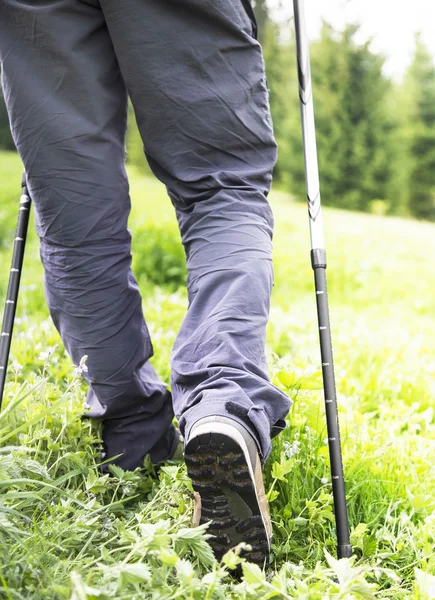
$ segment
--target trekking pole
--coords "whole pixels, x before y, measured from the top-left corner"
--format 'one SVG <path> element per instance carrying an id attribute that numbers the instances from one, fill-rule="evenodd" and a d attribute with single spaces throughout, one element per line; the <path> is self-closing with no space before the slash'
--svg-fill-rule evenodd
<path id="1" fill-rule="evenodd" d="M 25 173 L 23 171 L 22 182 L 22 194 L 20 200 L 20 204 L 16 234 L 13 251 L 12 266 L 10 273 L 9 282 L 1 332 L 0 343 L 0 410 L 2 404 L 10 350 L 20 283 L 26 241 L 30 214 L 31 202 L 27 189 Z"/>
<path id="2" fill-rule="evenodd" d="M 324 389 L 326 414 L 333 494 L 338 546 L 337 550 L 338 558 L 350 557 L 352 553 L 350 539 L 340 440 L 330 325 L 327 290 L 326 273 L 327 262 L 324 242 L 315 128 L 308 41 L 305 28 L 304 0 L 293 0 L 300 104 L 306 182 L 311 242 L 311 261 L 314 272 Z"/>

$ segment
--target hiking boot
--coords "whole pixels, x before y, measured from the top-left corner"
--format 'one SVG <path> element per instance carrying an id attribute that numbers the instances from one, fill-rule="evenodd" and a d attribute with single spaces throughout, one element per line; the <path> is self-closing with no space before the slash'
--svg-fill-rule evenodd
<path id="1" fill-rule="evenodd" d="M 121 456 L 100 466 L 103 473 L 110 473 L 109 465 L 114 464 L 119 466 L 126 471 L 134 471 L 135 469 L 144 467 L 144 457 L 147 461 L 148 465 L 152 467 L 157 475 L 161 466 L 167 464 L 183 464 L 184 460 L 184 441 L 180 431 L 171 424 L 174 431 L 175 437 L 168 439 L 168 434 L 165 435 L 164 440 L 166 447 L 162 449 L 171 452 L 170 457 L 159 460 L 152 461 L 149 455 L 142 456 L 137 444 L 140 440 L 139 431 L 133 431 L 134 437 L 129 438 L 127 434 L 121 441 L 125 443 L 121 446 L 118 437 L 114 435 L 108 436 L 106 431 L 106 443 L 103 444 L 103 451 L 100 455 L 102 461 L 106 460 L 108 451 L 110 456 L 116 456 L 117 452 L 124 452 Z M 103 428 L 103 442 L 105 432 Z M 158 453 L 162 454 L 162 450 Z"/>
<path id="2" fill-rule="evenodd" d="M 196 525 L 212 521 L 207 532 L 215 536 L 208 540 L 218 561 L 229 550 L 241 542 L 247 542 L 253 549 L 242 551 L 241 555 L 248 560 L 262 566 L 267 566 L 269 561 L 272 527 L 264 488 L 261 465 L 255 441 L 245 428 L 236 421 L 226 417 L 214 416 L 201 419 L 192 426 L 185 449 L 185 460 L 188 474 L 191 479 L 195 493 L 195 504 L 194 519 Z"/>

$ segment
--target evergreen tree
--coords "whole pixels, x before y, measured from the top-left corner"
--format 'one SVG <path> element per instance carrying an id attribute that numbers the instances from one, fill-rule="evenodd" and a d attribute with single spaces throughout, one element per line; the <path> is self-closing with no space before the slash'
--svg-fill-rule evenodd
<path id="1" fill-rule="evenodd" d="M 278 155 L 278 160 L 274 173 L 274 184 L 290 188 L 290 172 L 289 165 L 293 160 L 297 161 L 303 170 L 303 157 L 301 152 L 293 154 L 291 140 L 292 132 L 300 130 L 299 111 L 297 100 L 297 77 L 295 51 L 293 42 L 281 42 L 281 34 L 279 26 L 271 20 L 265 32 L 263 48 L 269 92 L 270 106 L 272 115 L 275 137 L 277 141 L 279 150 Z"/>
<path id="2" fill-rule="evenodd" d="M 388 197 L 391 201 L 389 212 L 401 216 L 410 216 L 409 205 L 409 180 L 411 167 L 410 152 L 410 133 L 409 124 L 407 119 L 408 105 L 408 96 L 403 82 L 392 86 L 388 95 L 387 102 L 388 111 L 394 121 L 394 128 L 391 134 L 391 144 L 394 149 L 394 159 L 391 166 L 392 171 Z"/>
<path id="3" fill-rule="evenodd" d="M 320 40 L 311 45 L 313 88 L 322 197 L 323 203 L 355 210 L 368 210 L 372 201 L 378 199 L 393 200 L 388 196 L 392 173 L 393 152 L 391 138 L 394 123 L 389 115 L 387 101 L 391 84 L 382 74 L 383 58 L 371 52 L 369 43 L 359 44 L 354 40 L 358 31 L 358 26 L 347 26 L 343 32 L 338 34 L 326 22 L 322 29 Z M 290 166 L 294 193 L 305 199 L 303 171 L 295 160 Z M 300 143 L 296 141 L 296 132 L 292 131 L 292 144 L 295 153 L 300 151 Z"/>
<path id="4" fill-rule="evenodd" d="M 408 184 L 409 204 L 410 213 L 419 218 L 435 220 L 435 69 L 432 58 L 426 47 L 419 36 L 416 36 L 416 44 L 414 58 L 406 75 L 404 89 L 407 107 L 406 114 L 406 129 L 410 160 L 410 164 Z"/>

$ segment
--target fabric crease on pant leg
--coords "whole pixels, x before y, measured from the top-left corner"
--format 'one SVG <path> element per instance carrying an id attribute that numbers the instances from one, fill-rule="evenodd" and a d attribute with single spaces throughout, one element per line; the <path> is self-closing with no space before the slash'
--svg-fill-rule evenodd
<path id="1" fill-rule="evenodd" d="M 290 405 L 289 398 L 269 380 L 265 352 L 265 338 L 273 279 L 272 250 L 273 216 L 267 199 L 277 154 L 272 125 L 262 51 L 256 39 L 251 11 L 245 0 L 214 0 L 133 0 L 124 4 L 114 0 L 100 0 L 123 77 L 132 101 L 149 164 L 156 175 L 166 185 L 176 211 L 187 259 L 189 308 L 173 349 L 171 381 L 174 409 L 184 436 L 202 416 L 217 415 L 229 416 L 248 428 L 257 443 L 264 461 L 270 453 L 272 436 L 281 430 Z"/>
<path id="2" fill-rule="evenodd" d="M 125 168 L 125 137 L 127 122 L 127 92 L 99 3 L 78 2 L 74 0 L 54 0 L 50 2 L 30 2 L 26 0 L 2 0 L 0 25 L 0 57 L 2 64 L 2 80 L 13 136 L 26 170 L 28 188 L 34 204 L 37 233 L 40 239 L 46 297 L 51 316 L 74 363 L 78 364 L 84 355 L 88 355 L 88 416 L 103 419 L 103 437 L 108 455 L 123 454 L 117 463 L 125 468 L 140 467 L 147 451 L 155 462 L 167 458 L 175 440 L 171 396 L 149 362 L 153 349 L 143 313 L 140 293 L 131 268 L 131 237 L 127 227 L 130 208 L 129 188 Z"/>

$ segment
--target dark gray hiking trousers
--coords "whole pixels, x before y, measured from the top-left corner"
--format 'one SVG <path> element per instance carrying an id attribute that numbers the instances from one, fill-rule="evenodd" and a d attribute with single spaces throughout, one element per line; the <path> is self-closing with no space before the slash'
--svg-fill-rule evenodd
<path id="1" fill-rule="evenodd" d="M 108 454 L 125 453 L 117 463 L 128 469 L 141 464 L 147 452 L 155 463 L 170 456 L 177 442 L 172 420 L 175 413 L 185 437 L 197 419 L 213 414 L 229 416 L 244 425 L 256 439 L 264 462 L 271 450 L 271 438 L 283 428 L 290 400 L 270 382 L 265 356 L 265 336 L 273 280 L 272 247 L 273 216 L 267 200 L 276 155 L 261 48 L 255 38 L 255 25 L 249 0 L 2 0 L 0 6 L 0 55 L 3 71 L 2 81 L 12 133 L 26 171 L 29 190 L 34 202 L 48 309 L 74 364 L 87 354 L 90 416 L 103 419 Z M 166 186 L 176 212 L 187 257 L 189 309 L 172 352 L 171 395 L 148 361 L 154 353 L 142 310 L 141 297 L 131 267 L 131 237 L 127 225 L 130 208 L 129 188 L 125 168 L 125 142 L 128 94 L 133 104 L 146 155 L 153 172 Z"/>

